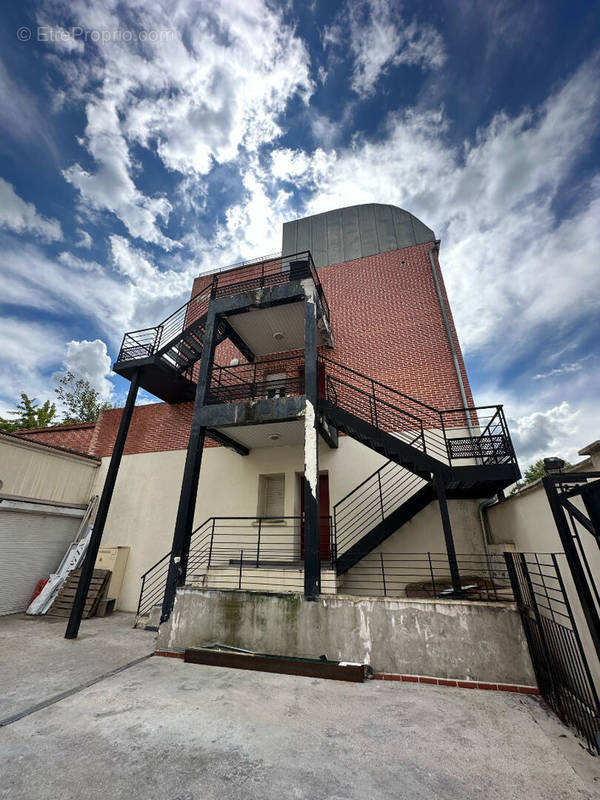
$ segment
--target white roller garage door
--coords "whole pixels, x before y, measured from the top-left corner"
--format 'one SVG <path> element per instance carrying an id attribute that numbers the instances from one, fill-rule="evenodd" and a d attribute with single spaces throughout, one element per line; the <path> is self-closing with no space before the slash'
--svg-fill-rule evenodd
<path id="1" fill-rule="evenodd" d="M 0 615 L 24 611 L 28 605 L 37 582 L 46 577 L 57 568 L 69 544 L 75 539 L 85 511 L 78 508 L 35 504 L 25 502 L 4 500 L 0 505 Z"/>

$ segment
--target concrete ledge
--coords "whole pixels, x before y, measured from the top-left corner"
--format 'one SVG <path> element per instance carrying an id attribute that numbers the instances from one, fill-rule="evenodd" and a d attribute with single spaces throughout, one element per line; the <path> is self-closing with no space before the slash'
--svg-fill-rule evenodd
<path id="1" fill-rule="evenodd" d="M 317 602 L 308 602 L 299 594 L 275 595 L 244 591 L 224 591 L 183 587 L 178 590 L 170 620 L 159 628 L 157 651 L 171 651 L 215 641 L 249 650 L 276 655 L 315 657 L 325 654 L 332 660 L 371 664 L 374 673 L 413 676 L 438 676 L 434 679 L 503 685 L 532 686 L 536 683 L 519 615 L 514 604 L 443 600 L 341 596 L 321 596 Z"/>

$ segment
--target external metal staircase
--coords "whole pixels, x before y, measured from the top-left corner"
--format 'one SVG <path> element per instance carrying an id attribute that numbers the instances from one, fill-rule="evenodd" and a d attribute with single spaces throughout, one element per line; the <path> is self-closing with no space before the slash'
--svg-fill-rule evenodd
<path id="1" fill-rule="evenodd" d="M 519 477 L 519 471 L 502 406 L 485 406 L 439 410 L 320 354 L 324 378 L 319 406 L 321 412 L 335 427 L 418 476 L 426 479 L 441 473 L 448 488 L 465 496 L 485 496 L 505 487 Z"/>
<path id="2" fill-rule="evenodd" d="M 331 568 L 341 576 L 442 493 L 445 498 L 490 497 L 520 477 L 502 406 L 439 409 L 399 391 L 313 349 L 318 375 L 318 409 L 322 433 L 328 426 L 353 438 L 390 460 L 335 506 L 331 534 Z M 299 294 L 280 284 L 312 282 L 322 325 L 329 326 L 329 308 L 309 252 L 266 259 L 212 275 L 200 291 L 159 325 L 125 334 L 114 371 L 126 377 L 135 375 L 140 386 L 171 404 L 195 399 L 198 362 L 202 356 L 211 302 L 226 310 L 215 315 L 214 344 L 230 339 L 246 359 L 246 363 L 209 367 L 205 406 L 251 403 L 266 398 L 275 401 L 305 394 L 305 356 L 285 354 L 256 357 L 235 327 L 235 314 L 269 298 L 275 305 Z M 218 567 L 232 584 L 232 572 L 239 568 L 240 578 L 246 566 L 259 570 L 301 568 L 302 554 L 290 529 L 284 531 L 285 543 L 261 540 L 269 521 L 258 520 L 258 531 L 240 533 L 233 525 L 232 539 L 216 541 L 215 532 L 222 524 L 212 517 L 193 533 L 189 557 L 181 573 L 192 576 L 199 569 L 206 579 Z M 144 574 L 139 613 L 160 601 L 171 554 L 167 554 Z M 207 425 L 207 434 L 243 453 L 249 452 L 229 434 L 235 435 L 235 421 L 229 428 L 220 422 Z M 209 418 L 217 420 L 229 418 L 220 411 Z M 234 295 L 246 295 L 241 305 Z M 286 551 L 283 556 L 278 552 L 281 544 Z"/>
<path id="3" fill-rule="evenodd" d="M 442 474 L 449 498 L 487 497 L 496 493 L 520 477 L 502 406 L 490 406 L 439 410 L 320 354 L 320 389 L 319 410 L 329 423 L 390 460 L 335 505 L 331 528 L 332 569 L 338 575 L 344 574 L 435 499 L 434 477 Z M 247 518 L 245 524 L 255 526 L 250 533 L 219 518 L 211 518 L 193 532 L 187 571 L 190 576 L 203 573 L 206 584 L 218 588 L 235 588 L 236 581 L 248 586 L 248 570 L 254 570 L 254 582 L 269 581 L 259 570 L 301 568 L 301 555 L 295 551 L 299 538 L 289 529 L 277 529 L 276 538 L 265 536 L 270 521 Z M 214 370 L 212 403 L 242 402 L 258 397 L 267 389 L 260 370 L 270 362 L 262 361 Z M 144 616 L 161 598 L 167 575 L 170 553 L 166 555 L 143 575 L 138 615 Z M 296 376 L 283 380 L 277 388 L 285 394 L 301 394 L 303 381 Z M 292 358 L 279 357 L 275 362 L 293 373 Z M 162 350 L 170 360 L 179 350 L 164 346 Z M 190 361 L 196 355 L 183 351 Z M 300 518 L 290 518 L 299 526 Z"/>
<path id="4" fill-rule="evenodd" d="M 431 481 L 414 474 L 389 460 L 338 502 L 333 509 L 333 521 L 336 534 L 336 570 L 338 575 L 344 574 L 391 535 L 397 531 L 437 497 Z"/>
<path id="5" fill-rule="evenodd" d="M 243 293 L 309 279 L 313 281 L 325 314 L 329 314 L 327 303 L 310 253 L 306 251 L 284 257 L 278 256 L 247 263 L 235 269 L 228 269 L 214 273 L 205 287 L 158 325 L 126 333 L 113 369 L 128 380 L 141 367 L 140 386 L 166 402 L 172 403 L 192 401 L 195 395 L 194 367 L 201 357 L 204 342 L 205 328 L 210 301 Z M 229 324 L 225 317 L 218 320 L 216 345 L 228 338 L 251 361 L 251 356 L 243 340 Z"/>

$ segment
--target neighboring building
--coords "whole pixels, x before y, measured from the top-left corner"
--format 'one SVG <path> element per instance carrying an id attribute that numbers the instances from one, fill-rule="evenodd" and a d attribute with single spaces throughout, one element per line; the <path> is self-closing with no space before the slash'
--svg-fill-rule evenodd
<path id="1" fill-rule="evenodd" d="M 101 462 L 99 458 L 51 445 L 52 437 L 70 435 L 74 443 L 78 433 L 75 427 L 45 429 L 42 437 L 31 434 L 32 439 L 45 438 L 48 442 L 30 441 L 22 436 L 0 432 L 0 615 L 24 611 L 27 607 L 38 582 L 56 569 L 68 547 L 75 538 L 86 512 Z"/>
<path id="2" fill-rule="evenodd" d="M 381 594 L 381 587 L 368 581 L 372 561 L 398 553 L 444 553 L 442 570 L 459 584 L 460 553 L 485 553 L 477 511 L 479 500 L 493 496 L 520 476 L 501 407 L 475 409 L 441 273 L 435 234 L 411 214 L 389 205 L 370 204 L 341 209 L 284 224 L 281 257 L 259 260 L 196 278 L 191 301 L 158 326 L 126 335 L 114 369 L 165 401 L 135 408 L 102 543 L 131 548 L 119 607 L 137 610 L 140 576 L 171 549 L 176 528 L 174 551 L 147 577 L 157 588 L 145 596 L 143 608 L 161 601 L 169 562 L 171 566 L 171 604 L 175 580 L 225 588 L 237 586 L 242 571 L 244 586 L 267 590 L 301 590 L 308 598 L 323 593 Z M 26 434 L 31 438 L 78 447 L 103 460 L 95 490 L 102 488 L 123 410 L 105 411 L 94 428 L 64 426 Z M 192 527 L 198 527 L 188 565 L 186 549 Z M 409 581 L 395 577 L 400 594 Z M 196 398 L 196 425 L 189 436 Z"/>

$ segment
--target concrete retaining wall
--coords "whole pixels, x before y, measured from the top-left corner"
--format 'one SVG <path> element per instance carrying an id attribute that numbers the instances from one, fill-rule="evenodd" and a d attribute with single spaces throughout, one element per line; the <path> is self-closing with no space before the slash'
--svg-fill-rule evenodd
<path id="1" fill-rule="evenodd" d="M 519 616 L 514 606 L 507 603 L 490 604 L 477 602 L 379 598 L 359 598 L 347 596 L 322 597 L 316 602 L 306 602 L 301 595 L 271 595 L 241 591 L 226 592 L 186 587 L 178 590 L 174 609 L 169 621 L 160 628 L 157 649 L 184 648 L 214 641 L 264 653 L 310 657 L 326 654 L 330 659 L 367 663 L 377 672 L 421 675 L 496 683 L 536 684 Z"/>

